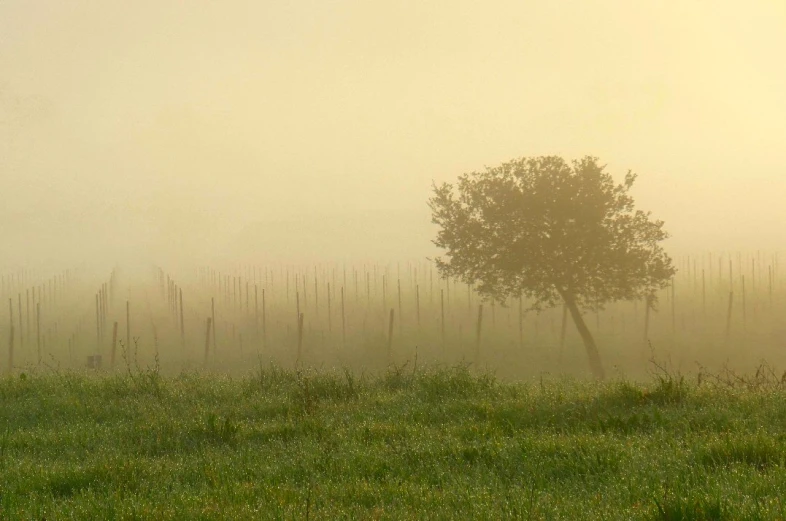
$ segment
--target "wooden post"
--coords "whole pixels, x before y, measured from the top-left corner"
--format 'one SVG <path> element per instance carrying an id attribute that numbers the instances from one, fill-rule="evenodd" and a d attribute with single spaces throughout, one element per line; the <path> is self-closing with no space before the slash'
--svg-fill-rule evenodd
<path id="1" fill-rule="evenodd" d="M 773 286 L 773 271 L 772 266 L 768 266 L 768 284 L 769 304 L 771 310 L 772 308 Z M 20 319 L 21 321 L 21 316 Z"/>
<path id="2" fill-rule="evenodd" d="M 566 337 L 567 323 L 568 311 L 567 304 L 564 303 L 563 306 L 562 320 L 561 324 L 560 345 L 560 358 L 564 350 L 565 343 Z"/>
<path id="3" fill-rule="evenodd" d="M 733 292 L 729 292 L 729 296 L 727 314 L 725 339 L 728 344 L 730 339 L 731 325 L 732 314 L 733 304 Z"/>
<path id="4" fill-rule="evenodd" d="M 745 332 L 747 328 L 746 329 L 747 321 L 746 298 L 746 291 L 745 278 L 743 274 L 741 277 L 742 300 L 742 304 L 743 326 L 743 332 Z"/>
<path id="5" fill-rule="evenodd" d="M 332 332 L 332 328 L 331 305 L 331 299 L 330 282 L 328 282 L 327 285 L 327 308 L 328 328 L 329 332 Z"/>
<path id="6" fill-rule="evenodd" d="M 420 326 L 420 312 L 419 291 L 419 285 L 416 285 L 416 312 L 417 324 L 419 328 Z"/>
<path id="7" fill-rule="evenodd" d="M 367 307 L 371 306 L 370 305 L 370 273 L 366 272 L 366 276 L 367 296 Z"/>
<path id="8" fill-rule="evenodd" d="M 13 305 L 13 299 L 9 298 L 10 321 L 9 336 L 9 356 L 8 373 L 11 374 L 13 369 L 13 362 L 14 340 L 14 328 Z"/>
<path id="9" fill-rule="evenodd" d="M 113 370 L 115 365 L 116 351 L 116 346 L 118 330 L 118 323 L 116 320 L 113 325 L 112 347 L 110 357 L 110 365 Z"/>
<path id="10" fill-rule="evenodd" d="M 22 318 L 22 306 L 21 291 L 18 295 L 18 320 L 19 326 L 20 346 L 24 349 L 24 334 Z"/>
<path id="11" fill-rule="evenodd" d="M 443 350 L 445 347 L 445 324 L 444 301 L 444 290 L 440 289 L 441 314 L 441 339 Z"/>
<path id="12" fill-rule="evenodd" d="M 28 337 L 30 337 L 30 322 L 31 318 L 30 307 L 30 291 L 28 288 L 26 291 L 26 332 Z"/>
<path id="13" fill-rule="evenodd" d="M 14 327 L 12 322 L 10 327 L 9 334 L 9 343 L 8 374 L 12 374 L 13 370 L 14 356 Z"/>
<path id="14" fill-rule="evenodd" d="M 389 315 L 388 340 L 388 363 L 391 363 L 392 359 L 393 330 L 394 324 L 394 309 L 391 307 Z"/>
<path id="15" fill-rule="evenodd" d="M 731 258 L 729 260 L 729 281 L 730 289 L 733 293 L 733 266 Z"/>
<path id="16" fill-rule="evenodd" d="M 476 341 L 475 360 L 475 364 L 479 365 L 480 360 L 481 346 L 482 320 L 483 314 L 483 306 L 481 303 L 478 307 L 478 314 L 476 328 Z"/>
<path id="17" fill-rule="evenodd" d="M 399 318 L 398 323 L 399 329 L 399 333 L 401 334 L 403 318 L 402 308 L 401 285 L 400 277 L 397 281 L 398 304 Z"/>
<path id="18" fill-rule="evenodd" d="M 266 291 L 263 287 L 262 294 L 262 331 L 263 347 L 266 347 L 267 330 L 266 325 Z"/>
<path id="19" fill-rule="evenodd" d="M 126 345 L 127 353 L 130 353 L 131 346 L 130 345 L 131 341 L 130 318 L 130 301 L 126 301 Z"/>
<path id="20" fill-rule="evenodd" d="M 212 318 L 208 317 L 206 320 L 206 332 L 205 343 L 204 362 L 205 367 L 208 362 L 209 353 L 210 349 L 211 337 L 211 332 Z"/>
<path id="21" fill-rule="evenodd" d="M 671 307 L 672 329 L 672 333 L 676 335 L 676 307 L 675 302 L 676 298 L 675 291 L 675 281 L 672 277 L 671 294 Z"/>
<path id="22" fill-rule="evenodd" d="M 703 313 L 706 317 L 706 290 L 705 271 L 706 270 L 702 269 L 702 305 Z"/>
<path id="23" fill-rule="evenodd" d="M 518 325 L 519 343 L 519 347 L 523 350 L 523 298 L 520 293 L 519 300 L 519 308 Z"/>
<path id="24" fill-rule="evenodd" d="M 38 364 L 40 367 L 42 360 L 41 346 L 40 323 L 40 301 L 36 303 L 36 330 L 37 346 Z"/>
<path id="25" fill-rule="evenodd" d="M 254 321 L 255 323 L 255 330 L 256 334 L 257 342 L 259 341 L 259 322 L 258 299 L 258 287 L 255 283 L 254 287 L 255 305 Z"/>
<path id="26" fill-rule="evenodd" d="M 96 293 L 95 298 L 96 325 L 96 335 L 97 333 L 96 340 L 97 340 L 96 347 L 97 351 L 100 347 L 101 339 L 101 331 L 100 324 L 101 326 L 100 308 L 100 304 L 99 293 Z"/>
<path id="27" fill-rule="evenodd" d="M 180 322 L 181 344 L 184 351 L 186 343 L 185 341 L 184 324 L 184 320 L 183 301 L 182 288 L 179 288 L 179 306 L 180 318 Z"/>
<path id="28" fill-rule="evenodd" d="M 341 292 L 341 311 L 342 333 L 342 348 L 346 348 L 346 339 L 345 306 L 345 299 L 344 288 L 342 285 Z"/>
<path id="29" fill-rule="evenodd" d="M 298 316 L 297 327 L 297 350 L 296 367 L 300 365 L 302 355 L 303 333 L 304 314 L 301 312 Z"/>
<path id="30" fill-rule="evenodd" d="M 213 349 L 214 357 L 216 356 L 217 348 L 216 336 L 216 332 L 217 326 L 216 328 L 214 297 L 211 297 L 211 315 L 212 331 L 212 335 Z M 210 328 L 207 330 L 210 331 Z"/>

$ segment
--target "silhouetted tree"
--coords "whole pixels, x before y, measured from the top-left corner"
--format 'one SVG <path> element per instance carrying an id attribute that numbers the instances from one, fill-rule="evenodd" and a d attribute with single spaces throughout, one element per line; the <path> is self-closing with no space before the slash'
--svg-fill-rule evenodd
<path id="1" fill-rule="evenodd" d="M 650 214 L 635 209 L 633 198 L 628 194 L 637 176 L 629 172 L 622 184 L 617 184 L 593 156 L 568 163 L 559 156 L 516 159 L 487 170 L 461 175 L 455 187 L 450 184 L 434 185 L 429 204 L 432 211 L 432 221 L 440 227 L 434 244 L 446 250 L 445 257 L 435 260 L 441 275 L 455 277 L 469 284 L 474 284 L 481 295 L 502 302 L 508 297 L 525 296 L 534 302 L 530 309 L 539 310 L 564 302 L 585 345 L 591 369 L 596 377 L 604 378 L 604 370 L 596 344 L 582 316 L 582 310 L 597 310 L 607 303 L 620 300 L 653 299 L 655 291 L 666 287 L 676 271 L 671 260 L 659 243 L 668 237 L 661 221 L 651 219 Z"/>

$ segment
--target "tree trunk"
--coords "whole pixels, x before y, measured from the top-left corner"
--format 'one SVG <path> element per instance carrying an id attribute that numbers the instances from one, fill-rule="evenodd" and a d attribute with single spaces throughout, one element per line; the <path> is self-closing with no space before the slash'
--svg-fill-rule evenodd
<path id="1" fill-rule="evenodd" d="M 562 293 L 563 298 L 566 306 L 569 311 L 579 333 L 584 343 L 587 353 L 591 370 L 596 378 L 601 380 L 605 378 L 605 374 L 596 344 L 593 337 L 586 324 L 580 312 L 572 295 L 566 293 Z"/>

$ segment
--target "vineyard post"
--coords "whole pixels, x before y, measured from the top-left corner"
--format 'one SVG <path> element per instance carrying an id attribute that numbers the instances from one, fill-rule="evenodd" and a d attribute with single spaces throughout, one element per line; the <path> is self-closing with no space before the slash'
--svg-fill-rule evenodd
<path id="1" fill-rule="evenodd" d="M 567 305 L 563 302 L 562 317 L 560 339 L 560 357 L 561 359 L 565 344 L 567 327 L 567 322 L 568 310 Z"/>
<path id="2" fill-rule="evenodd" d="M 216 334 L 215 307 L 215 302 L 214 297 L 211 297 L 211 316 L 210 318 L 212 326 L 212 330 L 213 352 L 215 357 L 217 350 Z M 208 326 L 208 333 L 210 332 L 211 328 Z"/>
<path id="3" fill-rule="evenodd" d="M 300 365 L 302 353 L 303 335 L 303 330 L 304 314 L 299 312 L 297 323 L 297 347 L 296 368 Z"/>
<path id="4" fill-rule="evenodd" d="M 478 314 L 476 328 L 476 335 L 475 358 L 475 365 L 478 366 L 480 361 L 481 343 L 482 324 L 483 312 L 483 306 L 481 303 L 478 307 Z"/>
<path id="5" fill-rule="evenodd" d="M 20 346 L 24 349 L 24 335 L 22 317 L 22 306 L 21 291 L 18 295 L 18 318 L 19 326 Z"/>
<path id="6" fill-rule="evenodd" d="M 130 301 L 127 300 L 126 305 L 126 345 L 127 353 L 130 353 L 131 346 L 130 343 L 131 339 L 130 320 Z"/>
<path id="7" fill-rule="evenodd" d="M 416 312 L 417 324 L 419 328 L 421 324 L 420 317 L 420 308 L 419 289 L 419 285 L 416 285 Z"/>
<path id="8" fill-rule="evenodd" d="M 258 287 L 255 283 L 254 287 L 255 305 L 254 321 L 255 323 L 255 330 L 258 343 L 259 339 L 259 322 L 258 299 Z"/>
<path id="9" fill-rule="evenodd" d="M 772 308 L 773 286 L 773 271 L 772 266 L 768 266 L 768 284 L 769 304 L 771 310 Z M 21 316 L 20 319 L 21 321 Z"/>
<path id="10" fill-rule="evenodd" d="M 10 321 L 9 322 L 10 326 L 9 331 L 9 354 L 8 373 L 11 374 L 13 369 L 13 362 L 14 340 L 14 328 L 13 305 L 13 299 L 9 298 Z"/>
<path id="11" fill-rule="evenodd" d="M 444 301 L 444 290 L 440 289 L 441 314 L 441 338 L 442 348 L 445 349 L 445 324 Z"/>
<path id="12" fill-rule="evenodd" d="M 676 298 L 675 291 L 675 280 L 672 276 L 671 293 L 671 307 L 672 329 L 672 335 L 676 334 L 676 306 L 675 302 Z"/>
<path id="13" fill-rule="evenodd" d="M 741 277 L 742 303 L 743 327 L 743 332 L 747 331 L 746 330 L 747 322 L 746 297 L 746 292 L 745 277 L 743 274 Z"/>
<path id="14" fill-rule="evenodd" d="M 523 349 L 523 298 L 521 294 L 519 296 L 519 304 L 518 323 L 519 345 L 519 349 Z"/>
<path id="15" fill-rule="evenodd" d="M 342 332 L 342 348 L 346 348 L 346 333 L 345 310 L 345 295 L 344 288 L 342 285 L 341 292 L 341 310 Z"/>
<path id="16" fill-rule="evenodd" d="M 266 324 L 266 290 L 267 289 L 263 288 L 262 293 L 262 333 L 263 347 L 266 348 L 267 329 Z"/>
<path id="17" fill-rule="evenodd" d="M 9 349 L 8 370 L 8 374 L 11 374 L 13 370 L 14 340 L 14 326 L 12 322 L 9 331 Z"/>
<path id="18" fill-rule="evenodd" d="M 397 281 L 398 303 L 398 314 L 399 318 L 398 320 L 399 334 L 401 334 L 402 328 L 403 318 L 402 307 L 401 284 L 400 277 Z"/>
<path id="19" fill-rule="evenodd" d="M 733 291 L 733 267 L 731 257 L 729 260 L 729 279 L 730 291 Z"/>
<path id="20" fill-rule="evenodd" d="M 702 311 L 704 316 L 706 317 L 706 290 L 705 271 L 706 270 L 702 269 Z"/>
<path id="21" fill-rule="evenodd" d="M 725 338 L 727 344 L 730 340 L 731 324 L 733 304 L 733 292 L 730 292 L 729 294 L 727 314 L 726 323 L 726 327 Z"/>
<path id="22" fill-rule="evenodd" d="M 389 315 L 388 338 L 388 363 L 390 364 L 392 361 L 392 349 L 393 339 L 394 317 L 394 309 L 391 307 Z"/>
<path id="23" fill-rule="evenodd" d="M 40 367 L 42 360 L 41 346 L 40 323 L 40 301 L 36 303 L 36 328 L 37 348 L 38 364 Z"/>
<path id="24" fill-rule="evenodd" d="M 207 366 L 209 354 L 211 338 L 211 332 L 212 318 L 208 317 L 206 320 L 206 331 L 205 344 L 204 361 L 204 365 Z"/>
<path id="25" fill-rule="evenodd" d="M 110 357 L 110 363 L 111 369 L 114 369 L 116 356 L 116 348 L 118 329 L 118 322 L 114 321 L 113 327 L 112 346 Z"/>
<path id="26" fill-rule="evenodd" d="M 186 343 L 185 341 L 184 322 L 183 299 L 182 288 L 179 288 L 179 302 L 180 322 L 181 344 L 184 352 Z"/>
<path id="27" fill-rule="evenodd" d="M 328 282 L 327 285 L 327 308 L 328 328 L 329 332 L 332 332 L 332 328 L 331 305 L 331 299 L 330 282 Z M 342 290 L 343 292 L 343 287 Z"/>
<path id="28" fill-rule="evenodd" d="M 100 323 L 101 325 L 100 310 L 100 300 L 99 293 L 96 293 L 95 298 L 95 303 L 96 325 L 96 349 L 99 349 L 101 338 Z"/>

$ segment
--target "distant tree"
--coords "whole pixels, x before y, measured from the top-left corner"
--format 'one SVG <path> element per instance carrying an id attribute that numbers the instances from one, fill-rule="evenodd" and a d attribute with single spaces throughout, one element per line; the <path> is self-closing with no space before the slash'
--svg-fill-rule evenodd
<path id="1" fill-rule="evenodd" d="M 508 297 L 524 296 L 534 302 L 530 309 L 539 310 L 564 302 L 585 345 L 591 370 L 597 378 L 604 378 L 604 370 L 596 343 L 582 316 L 582 310 L 597 310 L 612 301 L 642 299 L 653 302 L 655 291 L 666 287 L 676 271 L 671 260 L 659 243 L 668 237 L 662 222 L 635 208 L 629 192 L 637 176 L 628 172 L 622 184 L 617 184 L 593 156 L 569 163 L 556 155 L 512 160 L 493 168 L 460 176 L 456 187 L 450 184 L 434 185 L 429 204 L 432 211 L 432 222 L 440 227 L 434 244 L 446 250 L 445 257 L 435 260 L 440 273 L 475 285 L 480 295 L 502 302 Z"/>

